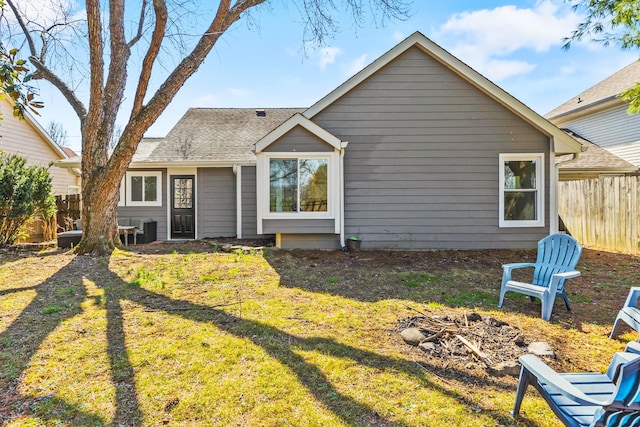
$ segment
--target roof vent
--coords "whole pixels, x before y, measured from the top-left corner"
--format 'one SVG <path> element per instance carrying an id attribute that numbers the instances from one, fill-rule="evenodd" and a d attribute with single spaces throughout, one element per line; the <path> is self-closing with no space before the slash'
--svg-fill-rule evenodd
<path id="1" fill-rule="evenodd" d="M 266 111 L 263 109 L 256 109 L 256 116 L 259 117 L 266 117 Z"/>

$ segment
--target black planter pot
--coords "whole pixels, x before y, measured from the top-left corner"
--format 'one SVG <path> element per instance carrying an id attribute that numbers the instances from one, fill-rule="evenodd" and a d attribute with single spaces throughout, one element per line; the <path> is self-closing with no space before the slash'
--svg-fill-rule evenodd
<path id="1" fill-rule="evenodd" d="M 360 250 L 361 242 L 361 240 L 351 239 L 346 240 L 346 245 L 347 251 L 352 252 L 356 252 Z"/>

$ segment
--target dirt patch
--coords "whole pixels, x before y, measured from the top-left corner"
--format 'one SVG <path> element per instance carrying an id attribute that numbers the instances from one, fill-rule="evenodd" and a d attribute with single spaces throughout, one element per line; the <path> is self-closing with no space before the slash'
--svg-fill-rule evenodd
<path id="1" fill-rule="evenodd" d="M 506 375 L 517 376 L 519 372 L 517 361 L 518 357 L 526 353 L 528 340 L 519 329 L 511 326 L 507 323 L 490 316 L 483 316 L 474 311 L 469 313 L 465 312 L 461 315 L 429 316 L 415 316 L 398 320 L 398 331 L 408 345 L 415 345 L 433 360 L 437 360 L 444 370 L 451 366 L 459 370 L 463 369 L 473 371 L 484 368 L 489 375 Z"/>

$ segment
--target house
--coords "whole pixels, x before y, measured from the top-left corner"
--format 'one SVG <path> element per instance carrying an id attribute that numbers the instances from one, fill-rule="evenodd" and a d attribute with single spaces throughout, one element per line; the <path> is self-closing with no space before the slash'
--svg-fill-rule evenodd
<path id="1" fill-rule="evenodd" d="M 640 60 L 634 62 L 557 107 L 545 115 L 547 119 L 560 128 L 565 129 L 616 156 L 625 162 L 616 161 L 616 167 L 607 171 L 614 173 L 630 173 L 637 172 L 640 167 L 640 115 L 627 113 L 629 104 L 621 99 L 619 95 L 623 92 L 633 87 L 640 79 Z M 597 161 L 591 161 L 594 170 L 598 168 Z"/>
<path id="2" fill-rule="evenodd" d="M 24 121 L 13 116 L 13 107 L 9 99 L 0 100 L 0 112 L 3 118 L 0 124 L 0 150 L 5 152 L 19 155 L 27 159 L 27 165 L 38 165 L 47 167 L 53 162 L 72 157 L 75 153 L 66 151 L 63 147 L 57 145 L 29 112 L 25 112 Z M 78 194 L 80 189 L 80 171 L 72 168 L 66 169 L 52 167 L 48 169 L 51 177 L 53 193 L 57 195 Z"/>
<path id="3" fill-rule="evenodd" d="M 635 61 L 627 66 L 559 106 L 545 115 L 550 121 L 572 135 L 589 149 L 575 158 L 569 156 L 559 167 L 559 213 L 568 231 L 576 237 L 583 245 L 635 254 L 640 253 L 640 211 L 637 206 L 640 193 L 640 115 L 628 113 L 628 103 L 622 100 L 619 95 L 640 81 L 640 61 Z"/>
<path id="4" fill-rule="evenodd" d="M 583 149 L 577 141 L 418 32 L 414 33 L 312 106 L 305 109 L 190 109 L 165 138 L 143 139 L 122 184 L 118 217 L 135 218 L 151 217 L 158 220 L 158 239 L 182 239 L 227 236 L 250 237 L 275 236 L 279 248 L 341 248 L 349 236 L 359 236 L 363 248 L 435 249 L 533 248 L 541 238 L 558 229 L 556 198 L 556 155 L 578 153 Z"/>

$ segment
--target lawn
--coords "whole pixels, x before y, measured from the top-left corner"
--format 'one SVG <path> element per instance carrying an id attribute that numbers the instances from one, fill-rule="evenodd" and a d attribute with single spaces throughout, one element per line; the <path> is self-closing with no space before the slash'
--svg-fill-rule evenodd
<path id="1" fill-rule="evenodd" d="M 574 311 L 568 313 L 558 300 L 550 323 L 540 320 L 539 303 L 509 293 L 503 310 L 496 310 L 502 263 L 532 260 L 534 251 L 341 252 L 337 251 L 308 251 L 220 252 L 209 241 L 189 244 L 142 245 L 100 260 L 57 250 L 0 253 L 0 423 L 9 426 L 60 425 L 79 426 L 118 425 L 246 426 L 560 426 L 533 388 L 526 395 L 521 417 L 514 419 L 509 415 L 515 393 L 516 377 L 492 375 L 477 367 L 467 369 L 432 357 L 404 343 L 397 332 L 400 319 L 423 314 L 442 316 L 474 312 L 506 322 L 524 333 L 528 341 L 547 341 L 558 356 L 548 362 L 560 371 L 604 370 L 613 353 L 638 336 L 631 332 L 614 341 L 607 337 L 616 314 L 640 270 L 640 258 L 586 249 L 579 266 L 583 276 L 569 283 L 568 290 Z"/>

